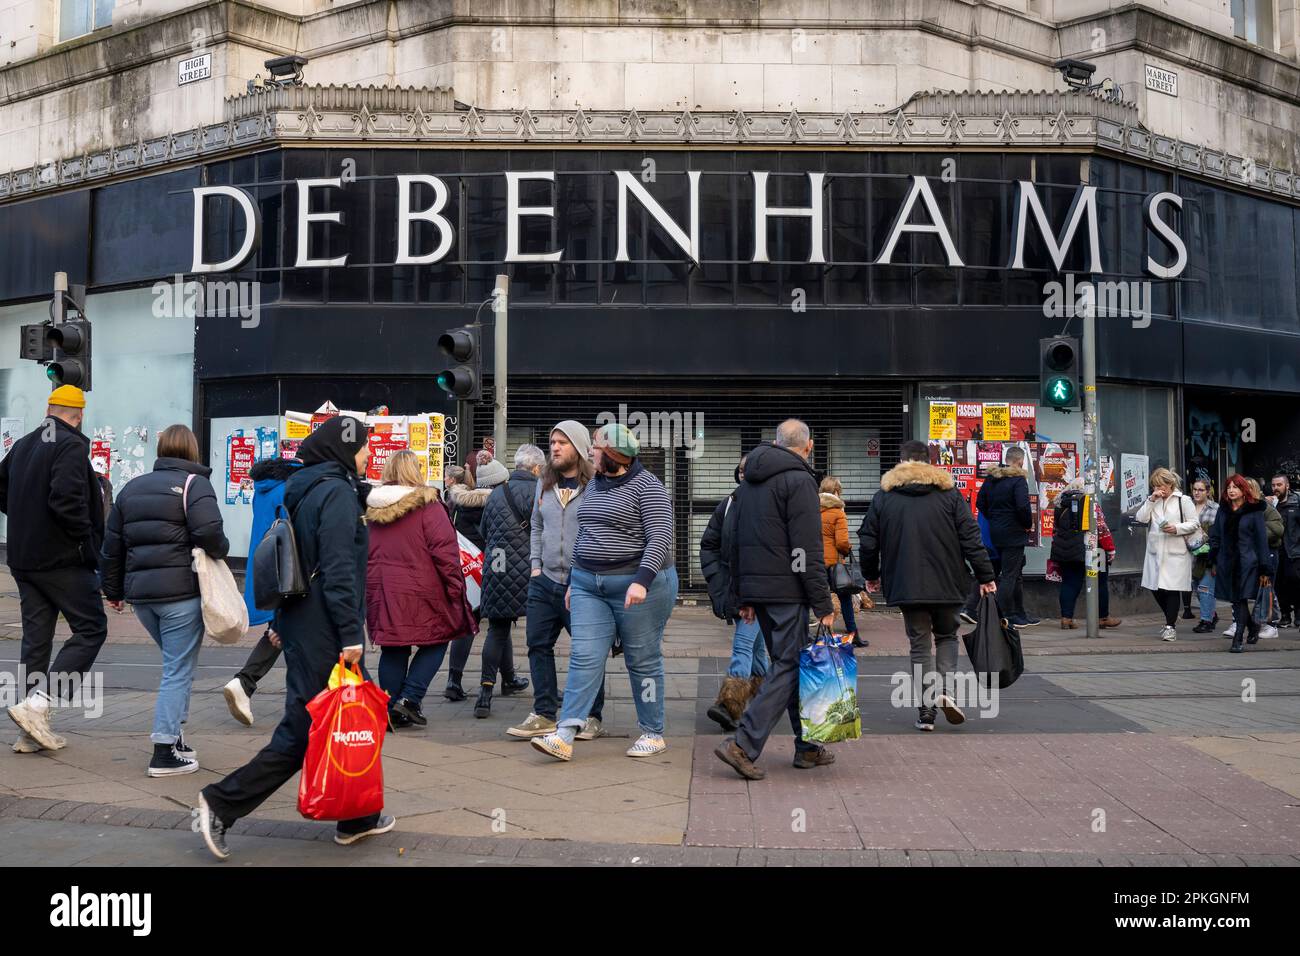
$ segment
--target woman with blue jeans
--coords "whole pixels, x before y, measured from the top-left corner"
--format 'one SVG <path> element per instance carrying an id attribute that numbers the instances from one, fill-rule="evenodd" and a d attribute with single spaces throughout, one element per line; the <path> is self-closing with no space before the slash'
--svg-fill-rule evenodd
<path id="1" fill-rule="evenodd" d="M 188 717 L 191 688 L 204 630 L 198 583 L 192 568 L 191 549 L 198 547 L 217 560 L 224 559 L 229 547 L 210 477 L 211 469 L 199 463 L 198 441 L 190 428 L 177 423 L 159 433 L 154 471 L 131 480 L 119 494 L 107 521 L 102 554 L 103 593 L 111 606 L 120 611 L 124 602 L 132 604 L 135 614 L 162 652 L 163 669 L 151 736 L 153 755 L 147 771 L 152 778 L 198 771 L 197 753 L 183 741 L 182 726 Z"/>
<path id="2" fill-rule="evenodd" d="M 1212 570 L 1213 566 L 1209 560 L 1209 535 L 1217 517 L 1219 506 L 1213 499 L 1208 482 L 1198 478 L 1192 485 L 1191 491 L 1204 542 L 1193 553 L 1193 575 L 1192 584 L 1198 599 L 1200 620 L 1193 629 L 1194 633 L 1212 633 L 1218 618 L 1216 607 L 1215 582 Z"/>
<path id="3" fill-rule="evenodd" d="M 626 751 L 630 757 L 649 757 L 663 752 L 667 745 L 663 738 L 665 684 L 662 636 L 677 597 L 678 579 L 672 560 L 672 506 L 665 488 L 638 460 L 639 441 L 623 424 L 606 424 L 597 433 L 594 444 L 595 477 L 587 486 L 579 502 L 578 531 L 568 597 L 572 638 L 568 677 L 556 731 L 531 740 L 533 747 L 563 762 L 572 759 L 574 739 L 585 723 L 604 680 L 605 662 L 616 641 L 621 643 L 642 736 Z"/>

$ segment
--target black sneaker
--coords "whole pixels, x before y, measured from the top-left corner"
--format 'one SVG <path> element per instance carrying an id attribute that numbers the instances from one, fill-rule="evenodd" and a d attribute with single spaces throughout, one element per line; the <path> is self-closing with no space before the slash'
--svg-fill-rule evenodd
<path id="1" fill-rule="evenodd" d="M 1181 617 L 1182 619 L 1189 620 L 1194 619 L 1196 616 L 1189 607 L 1184 607 Z"/>
<path id="2" fill-rule="evenodd" d="M 389 730 L 393 731 L 411 726 L 414 721 L 395 705 L 388 709 Z"/>
<path id="3" fill-rule="evenodd" d="M 934 731 L 937 712 L 937 708 L 927 707 L 919 708 L 919 716 L 914 726 L 918 730 L 926 732 L 930 732 Z"/>
<path id="4" fill-rule="evenodd" d="M 467 698 L 459 681 L 453 681 L 449 680 L 444 690 L 444 697 L 450 701 L 457 702 L 463 701 Z"/>
<path id="5" fill-rule="evenodd" d="M 1285 614 L 1280 619 L 1277 626 L 1280 628 L 1292 627 L 1292 616 L 1289 614 Z"/>
<path id="6" fill-rule="evenodd" d="M 1193 633 L 1212 633 L 1215 629 L 1214 624 L 1210 621 L 1201 620 L 1193 629 Z"/>
<path id="7" fill-rule="evenodd" d="M 337 844 L 346 846 L 368 837 L 387 833 L 393 829 L 396 823 L 395 816 L 381 813 L 373 827 L 357 832 L 349 832 L 336 828 L 334 840 Z"/>
<path id="8" fill-rule="evenodd" d="M 177 755 L 186 759 L 197 760 L 197 752 L 192 749 L 183 739 L 183 735 L 179 735 L 174 745 L 174 749 Z"/>
<path id="9" fill-rule="evenodd" d="M 501 686 L 501 696 L 506 697 L 525 691 L 529 686 L 529 680 L 525 678 L 521 678 L 517 677 L 504 680 Z"/>
<path id="10" fill-rule="evenodd" d="M 406 698 L 400 698 L 390 707 L 390 713 L 399 715 L 407 720 L 405 725 L 427 726 L 428 720 L 422 713 L 420 707 Z"/>
<path id="11" fill-rule="evenodd" d="M 224 861 L 231 855 L 225 839 L 228 827 L 214 815 L 201 792 L 199 798 L 198 815 L 201 833 L 205 843 L 212 854 L 219 860 Z"/>
<path id="12" fill-rule="evenodd" d="M 161 777 L 193 773 L 199 770 L 199 765 L 196 759 L 180 756 L 173 746 L 167 746 L 165 750 L 156 745 L 154 754 L 149 764 L 147 772 L 149 777 Z"/>

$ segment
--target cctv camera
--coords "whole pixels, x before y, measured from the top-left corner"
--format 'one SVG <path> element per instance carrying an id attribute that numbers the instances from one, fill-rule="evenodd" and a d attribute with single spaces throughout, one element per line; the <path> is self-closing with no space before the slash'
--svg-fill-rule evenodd
<path id="1" fill-rule="evenodd" d="M 1066 83 L 1072 87 L 1079 87 L 1087 85 L 1096 69 L 1095 65 L 1084 61 L 1072 59 L 1063 59 L 1055 64 L 1055 68 L 1060 72 Z"/>
<path id="2" fill-rule="evenodd" d="M 269 59 L 263 64 L 272 77 L 279 79 L 291 78 L 301 74 L 302 68 L 309 62 L 306 58 L 296 55 L 292 55 Z"/>

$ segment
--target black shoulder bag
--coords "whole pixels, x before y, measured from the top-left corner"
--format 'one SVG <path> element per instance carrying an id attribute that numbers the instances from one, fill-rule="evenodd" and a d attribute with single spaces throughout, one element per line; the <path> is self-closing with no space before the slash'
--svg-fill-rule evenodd
<path id="1" fill-rule="evenodd" d="M 313 487 L 332 476 L 325 475 L 313 480 L 292 512 L 282 504 L 277 507 L 277 516 L 254 551 L 252 566 L 254 604 L 260 610 L 277 610 L 289 601 L 306 596 L 310 588 L 310 579 L 304 572 L 293 526 L 294 512 L 305 502 Z"/>

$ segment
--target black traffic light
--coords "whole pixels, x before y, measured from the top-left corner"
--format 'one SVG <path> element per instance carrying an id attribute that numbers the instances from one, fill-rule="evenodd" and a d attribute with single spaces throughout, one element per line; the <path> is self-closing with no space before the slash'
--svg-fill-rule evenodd
<path id="1" fill-rule="evenodd" d="M 1079 391 L 1080 369 L 1080 349 L 1077 337 L 1057 336 L 1040 340 L 1040 393 L 1042 403 L 1047 407 L 1062 410 L 1077 410 L 1081 408 Z"/>
<path id="2" fill-rule="evenodd" d="M 476 402 L 481 400 L 482 358 L 480 348 L 479 331 L 474 325 L 450 330 L 439 337 L 438 344 L 440 350 L 448 356 L 453 364 L 437 375 L 436 382 L 442 390 L 459 400 Z"/>
<path id="3" fill-rule="evenodd" d="M 47 375 L 54 386 L 71 385 L 86 391 L 91 390 L 91 327 L 89 322 L 83 319 L 66 321 L 60 324 L 47 326 L 46 340 L 53 352 L 48 364 Z"/>
<path id="4" fill-rule="evenodd" d="M 22 325 L 20 331 L 20 359 L 35 361 L 43 364 L 52 361 L 54 356 L 52 343 L 48 339 L 47 333 L 52 326 L 49 322 Z"/>

